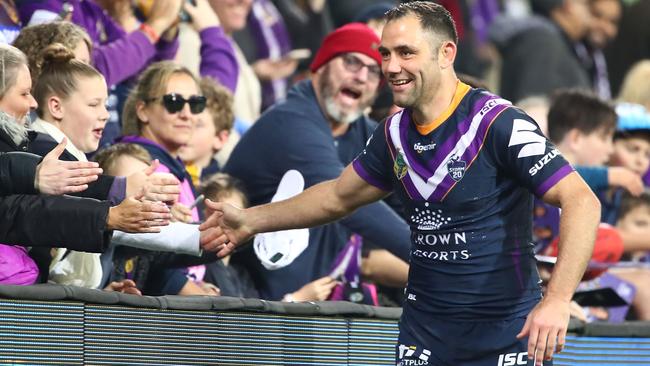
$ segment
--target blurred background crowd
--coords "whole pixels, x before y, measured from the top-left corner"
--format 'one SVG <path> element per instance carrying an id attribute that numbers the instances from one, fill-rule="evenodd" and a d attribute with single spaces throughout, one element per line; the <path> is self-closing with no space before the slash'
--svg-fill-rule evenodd
<path id="1" fill-rule="evenodd" d="M 46 282 L 148 295 L 222 295 L 289 301 L 344 300 L 377 305 L 400 306 L 407 277 L 410 246 L 409 231 L 400 206 L 391 197 L 366 207 L 337 222 L 310 229 L 261 234 L 228 258 L 217 258 L 198 224 L 212 213 L 201 201 L 205 198 L 245 207 L 291 197 L 308 187 L 336 177 L 362 151 L 377 123 L 398 110 L 381 73 L 380 40 L 384 13 L 398 1 L 352 0 L 0 0 L 0 145 L 3 149 L 0 173 L 3 178 L 0 233 L 0 284 L 27 285 Z M 463 82 L 500 95 L 528 113 L 602 200 L 603 213 L 594 255 L 580 291 L 610 288 L 621 302 L 618 306 L 575 302 L 573 315 L 584 320 L 650 319 L 650 156 L 650 0 L 440 0 L 456 21 L 459 37 L 456 71 Z M 534 207 L 534 238 L 542 275 L 552 267 L 559 227 L 559 211 L 540 202 Z"/>

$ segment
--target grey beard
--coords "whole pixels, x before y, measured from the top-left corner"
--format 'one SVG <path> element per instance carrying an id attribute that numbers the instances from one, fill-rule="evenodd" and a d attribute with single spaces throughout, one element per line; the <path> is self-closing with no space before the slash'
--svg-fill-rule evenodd
<path id="1" fill-rule="evenodd" d="M 362 116 L 362 111 L 358 110 L 344 114 L 339 107 L 333 100 L 331 97 L 325 97 L 325 109 L 328 116 L 339 123 L 348 124 L 355 122 L 358 118 Z"/>

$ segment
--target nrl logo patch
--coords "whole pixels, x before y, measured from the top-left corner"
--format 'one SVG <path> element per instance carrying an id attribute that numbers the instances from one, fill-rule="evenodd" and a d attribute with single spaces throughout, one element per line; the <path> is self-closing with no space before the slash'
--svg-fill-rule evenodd
<path id="1" fill-rule="evenodd" d="M 456 182 L 460 181 L 463 177 L 465 172 L 466 166 L 466 162 L 461 160 L 458 156 L 453 156 L 447 163 L 448 175 Z"/>
<path id="2" fill-rule="evenodd" d="M 398 150 L 396 156 L 394 163 L 393 169 L 396 176 L 398 180 L 400 180 L 406 175 L 408 171 L 408 167 L 403 157 L 402 152 Z"/>

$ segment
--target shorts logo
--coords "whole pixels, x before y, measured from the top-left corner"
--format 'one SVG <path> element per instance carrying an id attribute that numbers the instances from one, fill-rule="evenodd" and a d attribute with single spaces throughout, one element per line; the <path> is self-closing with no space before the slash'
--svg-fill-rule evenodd
<path id="1" fill-rule="evenodd" d="M 519 353 L 514 353 L 500 354 L 498 360 L 497 366 L 510 366 L 523 365 L 527 365 L 527 352 L 521 352 Z"/>
<path id="2" fill-rule="evenodd" d="M 429 365 L 428 360 L 432 352 L 427 349 L 423 348 L 417 358 L 415 356 L 417 350 L 417 346 L 408 346 L 400 344 L 398 347 L 399 352 L 398 359 L 399 361 L 397 365 L 400 366 L 412 366 Z"/>
<path id="3" fill-rule="evenodd" d="M 466 166 L 466 162 L 461 160 L 458 156 L 453 156 L 447 163 L 447 167 L 449 176 L 456 182 L 460 181 L 463 177 L 465 172 Z"/>
<path id="4" fill-rule="evenodd" d="M 408 167 L 403 156 L 401 151 L 398 150 L 395 158 L 393 170 L 398 180 L 401 180 L 406 175 L 408 171 Z"/>

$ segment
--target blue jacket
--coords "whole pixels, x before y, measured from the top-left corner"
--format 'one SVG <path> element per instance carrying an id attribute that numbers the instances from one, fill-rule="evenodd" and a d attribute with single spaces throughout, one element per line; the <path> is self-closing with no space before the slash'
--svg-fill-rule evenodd
<path id="1" fill-rule="evenodd" d="M 364 147 L 376 124 L 364 116 L 351 124 L 347 133 L 335 139 L 329 125 L 319 107 L 311 81 L 307 80 L 299 83 L 290 89 L 287 99 L 271 108 L 249 129 L 236 146 L 224 168 L 225 172 L 238 178 L 243 182 L 252 205 L 257 205 L 269 202 L 274 194 L 281 178 L 287 170 L 296 169 L 305 177 L 305 188 L 338 177 L 346 165 L 350 163 Z M 274 271 L 266 270 L 257 259 L 251 247 L 241 250 L 241 254 L 235 256 L 233 261 L 243 261 L 250 270 L 263 299 L 278 300 L 287 293 L 295 291 L 308 282 L 327 275 L 334 258 L 347 242 L 352 231 L 362 235 L 366 241 L 387 249 L 408 262 L 410 245 L 408 225 L 384 202 L 378 202 L 362 208 L 338 222 L 310 229 L 309 247 L 290 265 Z"/>

